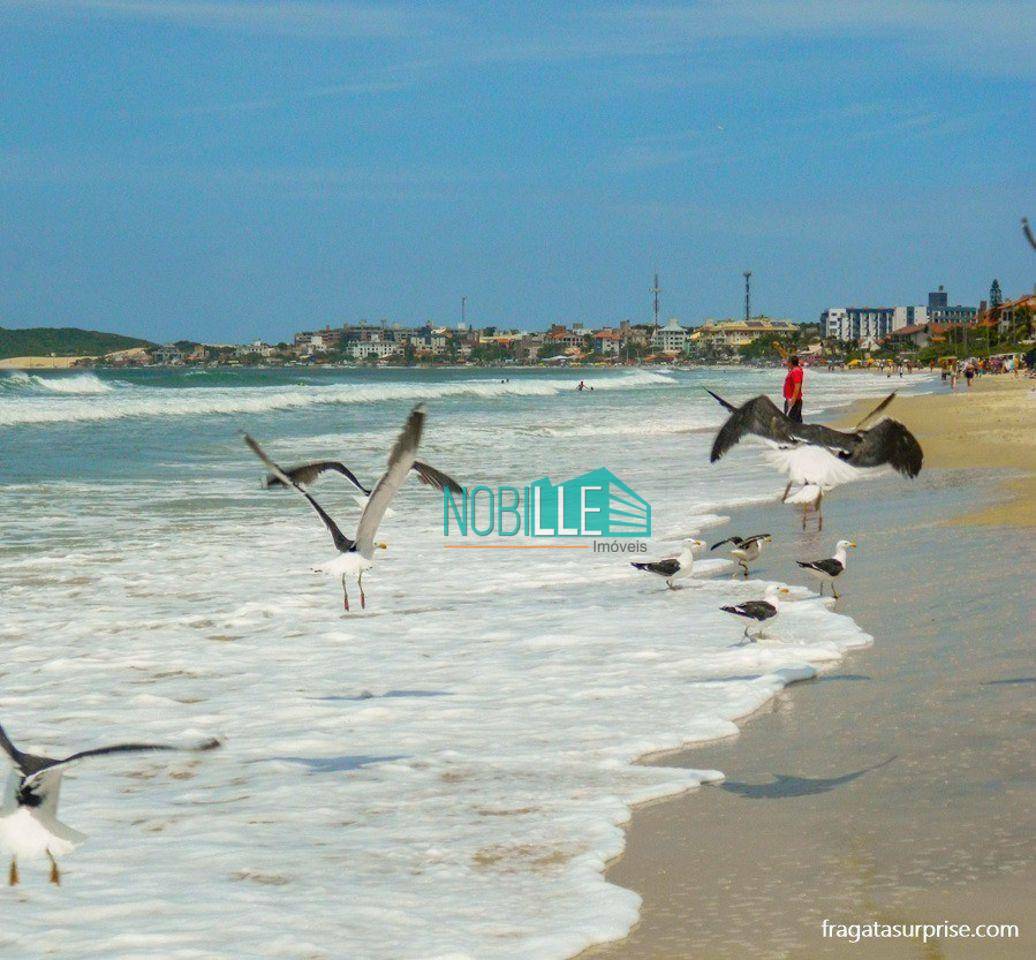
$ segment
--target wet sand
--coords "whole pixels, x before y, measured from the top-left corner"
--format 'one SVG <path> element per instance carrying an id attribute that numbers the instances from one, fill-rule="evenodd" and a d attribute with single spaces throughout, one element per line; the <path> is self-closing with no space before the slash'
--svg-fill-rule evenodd
<path id="1" fill-rule="evenodd" d="M 927 468 L 915 482 L 893 477 L 840 488 L 825 504 L 825 533 L 802 532 L 792 509 L 767 505 L 740 512 L 735 523 L 708 533 L 711 540 L 770 529 L 777 540 L 757 569 L 762 577 L 805 583 L 791 559 L 829 555 L 834 539 L 856 538 L 837 609 L 852 615 L 876 640 L 873 647 L 851 654 L 819 679 L 792 686 L 745 724 L 739 736 L 648 761 L 725 771 L 724 784 L 635 810 L 625 855 L 609 868 L 608 879 L 643 895 L 641 922 L 626 940 L 587 951 L 583 960 L 755 959 L 1036 957 L 1036 924 L 1030 920 L 1036 895 L 1036 770 L 1033 758 L 1036 679 L 1031 598 L 1036 562 L 1028 531 L 993 525 L 991 517 L 1019 515 L 1001 481 L 1006 476 L 1029 498 L 1033 497 L 1032 447 L 1015 437 L 1025 414 L 1005 412 L 1000 442 L 977 437 L 967 467 L 959 467 L 959 448 L 977 427 L 967 407 L 1028 402 L 1027 385 L 1003 387 L 991 378 L 971 396 L 899 400 L 893 413 L 914 426 L 926 448 Z M 854 943 L 821 938 L 822 919 L 838 923 L 1018 923 L 1019 940 L 885 940 Z M 953 520 L 978 511 L 978 525 L 958 526 Z"/>

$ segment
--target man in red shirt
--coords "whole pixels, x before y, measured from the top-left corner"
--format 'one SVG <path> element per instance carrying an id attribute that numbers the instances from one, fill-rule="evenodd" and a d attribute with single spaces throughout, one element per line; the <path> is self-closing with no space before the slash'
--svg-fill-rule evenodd
<path id="1" fill-rule="evenodd" d="M 787 360 L 788 372 L 784 384 L 783 392 L 784 400 L 784 412 L 793 421 L 802 423 L 802 392 L 804 372 L 799 363 L 799 358 L 795 355 L 790 355 Z"/>

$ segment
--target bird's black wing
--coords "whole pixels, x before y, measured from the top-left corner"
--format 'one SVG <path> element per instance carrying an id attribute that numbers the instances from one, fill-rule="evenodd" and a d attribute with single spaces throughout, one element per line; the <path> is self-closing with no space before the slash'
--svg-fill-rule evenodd
<path id="1" fill-rule="evenodd" d="M 454 493 L 462 493 L 463 489 L 459 483 L 446 474 L 420 461 L 415 461 L 411 469 L 417 473 L 422 483 L 433 487 L 439 490 L 448 490 Z"/>
<path id="2" fill-rule="evenodd" d="M 833 577 L 837 576 L 842 572 L 844 568 L 843 564 L 836 559 L 832 558 L 828 558 L 815 561 L 795 561 L 801 568 L 813 569 Z"/>
<path id="3" fill-rule="evenodd" d="M 753 535 L 742 540 L 739 546 L 747 546 L 753 543 L 764 540 L 772 536 L 768 533 L 757 535 Z"/>
<path id="4" fill-rule="evenodd" d="M 370 495 L 370 490 L 364 487 L 352 471 L 339 461 L 319 461 L 299 465 L 283 471 L 294 484 L 308 486 L 315 482 L 322 473 L 329 471 L 337 472 L 343 476 L 365 495 Z M 286 486 L 283 482 L 271 472 L 266 479 L 266 487 Z"/>
<path id="5" fill-rule="evenodd" d="M 14 765 L 24 772 L 24 761 L 26 757 L 13 743 L 9 738 L 0 724 L 0 747 L 8 757 Z"/>
<path id="6" fill-rule="evenodd" d="M 830 450 L 838 450 L 850 454 L 857 446 L 861 438 L 861 434 L 839 431 L 821 424 L 799 423 L 788 420 L 788 432 L 795 440 L 818 446 L 824 447 Z"/>
<path id="7" fill-rule="evenodd" d="M 311 506 L 319 516 L 330 533 L 336 549 L 342 553 L 349 552 L 353 546 L 353 541 L 345 536 L 334 521 L 310 494 L 287 474 L 272 460 L 252 437 L 245 433 L 245 442 L 267 467 L 273 476 L 284 485 L 292 488 L 308 501 Z"/>
<path id="8" fill-rule="evenodd" d="M 728 543 L 731 543 L 739 547 L 742 543 L 741 537 L 733 536 L 718 542 L 710 546 L 710 551 L 717 549 L 718 547 Z"/>
<path id="9" fill-rule="evenodd" d="M 645 570 L 659 575 L 668 577 L 673 575 L 680 570 L 680 562 L 676 559 L 667 559 L 662 561 L 652 562 L 632 562 L 632 565 L 638 569 Z"/>
<path id="10" fill-rule="evenodd" d="M 887 418 L 865 432 L 853 451 L 846 459 L 850 464 L 859 467 L 871 467 L 880 466 L 887 463 L 899 472 L 911 478 L 917 477 L 922 467 L 924 453 L 919 443 L 911 432 L 900 422 Z"/>
<path id="11" fill-rule="evenodd" d="M 715 462 L 748 434 L 759 436 L 779 443 L 795 443 L 795 435 L 790 428 L 793 422 L 780 411 L 767 396 L 759 396 L 747 402 L 739 408 L 733 408 L 734 411 L 721 428 L 716 437 L 711 450 L 710 461 Z M 726 407 L 732 410 L 732 405 L 710 391 L 708 392 Z"/>
<path id="12" fill-rule="evenodd" d="M 771 604 L 765 601 L 746 601 L 739 604 L 721 607 L 722 610 L 741 616 L 761 621 L 768 619 L 776 614 L 776 608 Z"/>
<path id="13" fill-rule="evenodd" d="M 81 751 L 62 759 L 47 761 L 43 767 L 25 778 L 25 786 L 30 787 L 43 776 L 49 773 L 57 767 L 64 767 L 88 758 L 117 754 L 147 752 L 203 752 L 218 748 L 222 742 L 216 739 L 210 739 L 192 747 L 183 748 L 165 744 L 135 743 L 121 744 Z"/>

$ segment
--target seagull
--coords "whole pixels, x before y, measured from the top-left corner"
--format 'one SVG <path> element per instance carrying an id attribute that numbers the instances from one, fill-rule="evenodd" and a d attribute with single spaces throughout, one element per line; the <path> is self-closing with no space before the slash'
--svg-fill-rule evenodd
<path id="1" fill-rule="evenodd" d="M 707 545 L 702 541 L 695 539 L 684 539 L 680 554 L 676 557 L 653 562 L 630 562 L 633 567 L 664 577 L 669 588 L 675 589 L 673 581 L 690 577 L 693 569 L 693 550 L 703 548 Z"/>
<path id="2" fill-rule="evenodd" d="M 316 461 L 284 469 L 283 473 L 292 484 L 310 487 L 322 473 L 330 471 L 340 473 L 366 497 L 370 496 L 371 490 L 363 486 L 352 471 L 340 461 Z M 464 490 L 459 483 L 446 474 L 423 462 L 415 461 L 411 469 L 417 473 L 422 483 L 440 490 L 449 490 L 454 493 L 460 493 Z M 264 488 L 284 488 L 288 485 L 272 472 L 266 475 L 263 482 Z"/>
<path id="3" fill-rule="evenodd" d="M 0 811 L 0 840 L 12 855 L 9 873 L 9 886 L 19 884 L 18 858 L 31 859 L 47 856 L 51 865 L 50 882 L 60 886 L 60 874 L 56 858 L 70 853 L 87 838 L 56 819 L 62 775 L 69 766 L 88 758 L 122 753 L 168 751 L 207 751 L 220 746 L 220 740 L 212 739 L 193 747 L 183 748 L 163 744 L 129 743 L 81 751 L 61 759 L 56 759 L 22 752 L 12 742 L 0 725 L 0 746 L 14 766 L 8 779 Z"/>
<path id="4" fill-rule="evenodd" d="M 779 614 L 783 605 L 779 599 L 779 595 L 791 593 L 787 587 L 781 587 L 772 583 L 765 591 L 763 600 L 751 600 L 738 604 L 723 606 L 721 610 L 743 617 L 761 624 L 771 620 Z M 746 627 L 741 645 L 750 642 L 755 642 L 764 634 L 760 629 L 753 637 L 750 633 L 751 623 Z"/>
<path id="5" fill-rule="evenodd" d="M 710 552 L 727 543 L 733 543 L 730 554 L 744 571 L 744 578 L 748 579 L 749 571 L 748 564 L 755 561 L 759 557 L 763 543 L 772 543 L 772 537 L 769 533 L 742 538 L 736 535 L 711 546 Z"/>
<path id="6" fill-rule="evenodd" d="M 385 546 L 374 541 L 374 535 L 389 505 L 413 466 L 425 419 L 423 405 L 417 404 L 410 414 L 390 453 L 386 470 L 370 495 L 358 522 L 355 539 L 350 539 L 343 534 L 335 522 L 298 480 L 294 480 L 272 460 L 251 436 L 245 434 L 245 442 L 266 466 L 273 476 L 285 486 L 293 489 L 306 499 L 329 531 L 338 556 L 314 569 L 340 578 L 343 591 L 343 604 L 346 611 L 350 610 L 347 586 L 347 576 L 355 576 L 360 593 L 361 607 L 365 609 L 365 596 L 362 586 L 362 575 L 372 567 L 375 548 Z"/>
<path id="7" fill-rule="evenodd" d="M 847 561 L 847 549 L 856 549 L 857 545 L 854 541 L 841 540 L 837 542 L 834 557 L 813 561 L 796 561 L 799 567 L 805 569 L 814 576 L 821 580 L 820 591 L 823 596 L 823 583 L 830 583 L 833 595 L 836 599 L 840 596 L 835 589 L 834 582 L 845 570 Z"/>
<path id="8" fill-rule="evenodd" d="M 913 434 L 899 421 L 885 417 L 867 430 L 865 425 L 883 411 L 897 395 L 894 391 L 847 432 L 816 424 L 804 424 L 793 421 L 779 410 L 766 396 L 758 396 L 738 408 L 710 390 L 706 391 L 732 413 L 716 436 L 709 460 L 714 463 L 749 433 L 762 438 L 769 447 L 767 459 L 789 478 L 782 501 L 803 504 L 803 528 L 806 522 L 806 513 L 811 506 L 817 511 L 820 530 L 823 522 L 821 507 L 823 494 L 834 487 L 858 478 L 864 470 L 888 466 L 911 478 L 916 477 L 922 468 L 923 450 Z M 789 498 L 793 485 L 801 487 Z"/>

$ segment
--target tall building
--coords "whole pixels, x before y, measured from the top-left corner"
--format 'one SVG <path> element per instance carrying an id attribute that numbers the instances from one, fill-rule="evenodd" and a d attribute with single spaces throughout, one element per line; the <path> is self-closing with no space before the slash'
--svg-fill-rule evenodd
<path id="1" fill-rule="evenodd" d="M 978 307 L 948 304 L 948 294 L 941 284 L 938 290 L 929 292 L 927 306 L 915 305 L 884 307 L 831 307 L 821 313 L 820 323 L 823 336 L 844 341 L 855 341 L 874 346 L 895 331 L 907 326 L 930 323 L 945 324 L 970 324 L 976 321 Z"/>
<path id="2" fill-rule="evenodd" d="M 915 311 L 925 311 L 924 307 L 831 307 L 821 313 L 820 320 L 821 329 L 824 336 L 842 341 L 876 341 L 882 339 L 900 327 L 917 322 L 924 322 L 915 319 Z"/>

